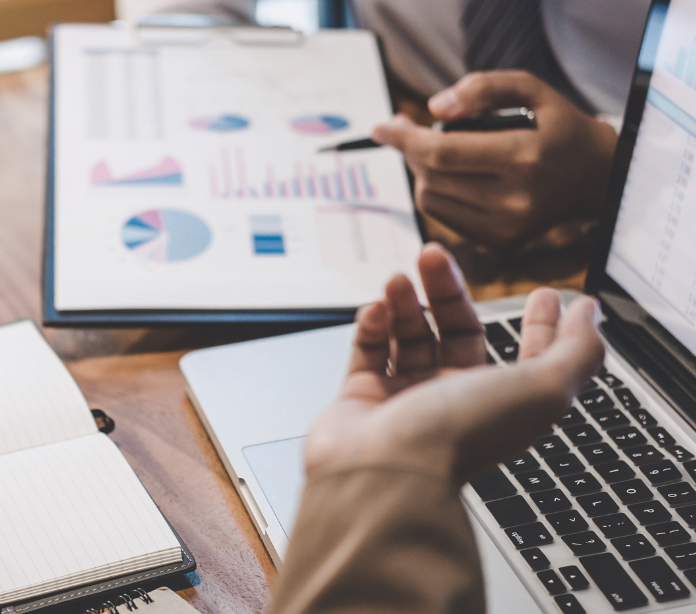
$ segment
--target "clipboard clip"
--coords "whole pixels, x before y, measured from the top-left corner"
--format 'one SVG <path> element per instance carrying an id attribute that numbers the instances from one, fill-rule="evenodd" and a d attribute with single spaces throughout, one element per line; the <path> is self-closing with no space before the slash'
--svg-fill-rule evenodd
<path id="1" fill-rule="evenodd" d="M 290 27 L 280 26 L 262 26 L 242 23 L 230 17 L 199 14 L 173 14 L 164 13 L 147 15 L 136 24 L 136 36 L 140 45 L 205 45 L 222 39 L 246 46 L 298 46 L 304 42 L 304 33 Z"/>

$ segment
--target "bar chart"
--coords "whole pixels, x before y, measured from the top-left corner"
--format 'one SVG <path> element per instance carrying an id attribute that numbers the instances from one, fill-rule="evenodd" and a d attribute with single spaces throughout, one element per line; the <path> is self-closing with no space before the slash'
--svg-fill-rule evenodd
<path id="1" fill-rule="evenodd" d="M 235 149 L 221 148 L 217 159 L 209 164 L 208 175 L 210 195 L 212 199 L 234 200 L 253 199 L 287 200 L 294 199 L 340 202 L 370 202 L 378 198 L 377 190 L 372 180 L 369 166 L 365 161 L 353 158 L 347 163 L 342 154 L 319 155 L 290 162 L 254 159 L 249 159 L 242 148 Z"/>
<path id="2" fill-rule="evenodd" d="M 666 70 L 678 79 L 690 87 L 696 89 L 696 37 L 694 37 L 690 47 L 679 46 L 677 51 L 676 58 L 666 65 Z"/>

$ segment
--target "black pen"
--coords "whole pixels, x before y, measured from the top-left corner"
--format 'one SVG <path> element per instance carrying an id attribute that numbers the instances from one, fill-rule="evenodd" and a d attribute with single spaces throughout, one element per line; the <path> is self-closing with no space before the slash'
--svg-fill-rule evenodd
<path id="1" fill-rule="evenodd" d="M 536 129 L 535 113 L 524 107 L 518 108 L 501 109 L 492 114 L 446 122 L 438 122 L 431 126 L 433 130 L 445 132 L 465 131 L 476 132 L 497 131 L 517 129 Z M 341 143 L 337 145 L 320 148 L 319 153 L 335 151 L 348 151 L 382 147 L 382 145 L 369 138 L 365 138 L 357 140 Z"/>

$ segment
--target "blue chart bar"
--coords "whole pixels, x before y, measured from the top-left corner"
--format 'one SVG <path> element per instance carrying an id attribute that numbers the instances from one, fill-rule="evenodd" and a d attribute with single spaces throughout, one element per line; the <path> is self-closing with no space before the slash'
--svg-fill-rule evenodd
<path id="1" fill-rule="evenodd" d="M 666 115 L 691 135 L 696 137 L 696 119 L 687 113 L 658 91 L 651 87 L 648 93 L 647 101 Z"/>
<path id="2" fill-rule="evenodd" d="M 673 65 L 666 65 L 666 70 L 690 87 L 696 88 L 696 38 L 694 38 L 690 48 L 680 47 Z"/>
<path id="3" fill-rule="evenodd" d="M 282 220 L 280 216 L 276 215 L 252 215 L 249 219 L 250 222 L 254 253 L 257 255 L 285 255 L 285 242 L 282 225 Z"/>

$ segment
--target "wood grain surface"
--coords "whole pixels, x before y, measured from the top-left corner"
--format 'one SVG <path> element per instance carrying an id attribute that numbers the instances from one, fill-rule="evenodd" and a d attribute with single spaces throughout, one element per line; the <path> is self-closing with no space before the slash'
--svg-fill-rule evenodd
<path id="1" fill-rule="evenodd" d="M 92 407 L 102 408 L 117 421 L 113 437 L 153 497 L 190 548 L 200 566 L 196 575 L 173 587 L 195 606 L 205 613 L 262 613 L 269 599 L 269 585 L 275 573 L 267 553 L 185 394 L 178 361 L 182 353 L 167 350 L 235 341 L 244 337 L 240 332 L 223 329 L 202 333 L 195 330 L 43 330 L 50 343 L 65 360 Z M 0 324 L 26 318 L 40 322 L 40 281 L 46 148 L 47 72 L 46 67 L 0 77 Z M 586 252 L 582 250 L 559 257 L 538 256 L 512 263 L 467 252 L 456 240 L 452 241 L 472 283 L 472 293 L 478 300 L 526 292 L 541 283 L 581 288 Z"/>

